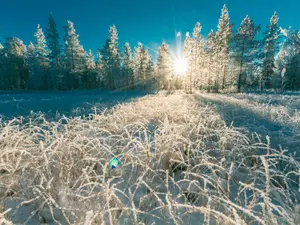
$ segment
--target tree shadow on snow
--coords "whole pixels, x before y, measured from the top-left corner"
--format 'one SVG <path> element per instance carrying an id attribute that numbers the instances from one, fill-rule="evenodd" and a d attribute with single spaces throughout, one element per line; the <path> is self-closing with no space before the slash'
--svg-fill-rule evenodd
<path id="1" fill-rule="evenodd" d="M 276 94 L 291 96 L 300 96 L 300 90 L 290 91 L 285 91 L 277 90 L 279 91 L 273 90 L 259 91 L 255 90 L 251 91 L 252 90 L 249 90 L 244 93 L 246 94 L 253 94 L 257 95 Z"/>
<path id="2" fill-rule="evenodd" d="M 87 116 L 94 113 L 96 107 L 97 114 L 106 108 L 111 108 L 116 105 L 122 103 L 127 103 L 153 93 L 149 91 L 123 91 L 115 92 L 117 91 L 91 90 L 84 90 L 80 91 L 50 92 L 39 91 L 41 92 L 0 92 L 0 118 L 3 117 L 3 120 L 21 116 L 27 116 L 31 114 L 40 112 L 44 114 L 47 119 L 54 120 L 63 115 L 68 116 Z"/>
<path id="3" fill-rule="evenodd" d="M 228 102 L 225 102 L 221 100 L 206 98 L 203 96 L 198 96 L 199 100 L 201 100 L 200 104 L 209 105 L 215 106 L 217 112 L 226 123 L 228 127 L 233 123 L 234 128 L 235 127 L 248 129 L 247 130 L 252 133 L 256 132 L 258 134 L 264 139 L 261 140 L 267 140 L 264 138 L 268 135 L 270 138 L 271 143 L 271 147 L 278 149 L 279 145 L 283 148 L 288 149 L 290 153 L 296 152 L 298 157 L 300 150 L 300 141 L 297 137 L 292 128 L 287 125 L 282 125 L 270 120 L 269 118 L 260 115 L 256 113 L 252 110 L 250 110 L 239 105 Z"/>

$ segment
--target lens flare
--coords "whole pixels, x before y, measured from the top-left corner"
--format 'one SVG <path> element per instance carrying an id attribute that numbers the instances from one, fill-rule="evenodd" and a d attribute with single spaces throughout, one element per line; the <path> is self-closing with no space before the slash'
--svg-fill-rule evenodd
<path id="1" fill-rule="evenodd" d="M 109 165 L 111 169 L 115 169 L 120 166 L 120 161 L 116 158 L 112 158 L 109 163 Z"/>

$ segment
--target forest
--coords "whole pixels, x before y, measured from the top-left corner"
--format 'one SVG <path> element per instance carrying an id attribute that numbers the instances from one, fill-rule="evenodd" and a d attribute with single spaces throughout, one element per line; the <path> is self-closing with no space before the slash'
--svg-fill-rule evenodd
<path id="1" fill-rule="evenodd" d="M 163 42 L 158 50 L 157 62 L 154 62 L 147 48 L 140 42 L 132 49 L 129 43 L 125 43 L 122 50 L 119 46 L 117 28 L 113 24 L 109 29 L 109 35 L 103 48 L 97 50 L 97 56 L 95 60 L 92 50 L 86 51 L 80 42 L 73 23 L 69 20 L 64 28 L 63 46 L 61 42 L 56 23 L 51 12 L 48 19 L 48 25 L 44 33 L 39 24 L 34 34 L 34 41 L 27 46 L 17 37 L 7 37 L 3 45 L 0 44 L 0 89 L 7 90 L 61 90 L 94 89 L 126 90 L 131 89 L 180 89 L 197 90 L 202 89 L 210 92 L 229 91 L 241 91 L 248 88 L 261 90 L 266 89 L 296 89 L 300 87 L 300 32 L 292 27 L 285 29 L 280 27 L 279 18 L 275 11 L 266 28 L 262 29 L 260 25 L 256 25 L 248 15 L 244 18 L 239 27 L 235 27 L 231 22 L 227 7 L 224 4 L 216 31 L 211 30 L 205 39 L 201 32 L 202 26 L 200 22 L 196 23 L 192 33 L 187 32 L 185 36 L 183 58 L 188 64 L 186 72 L 178 76 L 174 71 L 174 56 L 167 43 Z M 257 36 L 262 36 L 260 40 Z"/>

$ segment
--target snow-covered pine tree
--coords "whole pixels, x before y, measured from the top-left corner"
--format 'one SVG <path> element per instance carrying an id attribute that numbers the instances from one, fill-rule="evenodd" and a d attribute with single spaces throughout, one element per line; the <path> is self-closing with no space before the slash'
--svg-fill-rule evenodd
<path id="1" fill-rule="evenodd" d="M 94 57 L 91 49 L 89 49 L 89 53 L 87 55 L 86 65 L 87 69 L 95 69 L 95 66 Z"/>
<path id="2" fill-rule="evenodd" d="M 48 20 L 48 25 L 45 34 L 49 51 L 49 55 L 48 55 L 50 62 L 50 67 L 49 67 L 52 83 L 51 88 L 56 89 L 62 89 L 64 80 L 63 79 L 63 74 L 61 58 L 61 46 L 59 42 L 59 34 L 57 30 L 56 22 L 54 20 L 52 13 L 50 13 Z"/>
<path id="3" fill-rule="evenodd" d="M 275 72 L 272 78 L 272 84 L 277 87 L 281 87 L 282 90 L 286 84 L 286 76 L 282 76 L 282 71 L 287 69 L 288 65 L 291 61 L 292 59 L 295 55 L 297 46 L 296 47 L 293 43 L 294 36 L 297 32 L 296 30 L 291 27 L 288 29 L 284 29 L 280 28 L 281 35 L 284 39 L 279 44 L 280 48 L 278 53 L 275 57 L 275 68 L 276 66 Z"/>
<path id="4" fill-rule="evenodd" d="M 289 89 L 299 89 L 300 87 L 300 54 L 298 53 L 292 57 L 287 66 L 287 71 L 285 75 L 286 79 L 286 83 L 285 87 Z"/>
<path id="5" fill-rule="evenodd" d="M 147 89 L 147 86 L 149 86 L 152 80 L 152 74 L 153 66 L 152 59 L 148 51 L 148 49 L 143 48 L 142 55 L 141 67 L 142 71 L 142 85 L 143 89 Z"/>
<path id="6" fill-rule="evenodd" d="M 76 72 L 80 74 L 79 79 L 78 88 L 81 89 L 83 88 L 83 82 L 82 80 L 84 75 L 86 71 L 87 57 L 87 53 L 84 49 L 82 45 L 79 45 L 78 58 L 78 65 L 77 70 Z"/>
<path id="7" fill-rule="evenodd" d="M 102 57 L 101 52 L 98 48 L 97 54 L 96 65 L 96 83 L 97 88 L 104 88 L 105 86 L 105 75 L 106 71 L 105 64 Z"/>
<path id="8" fill-rule="evenodd" d="M 191 53 L 191 57 L 192 59 L 190 64 L 191 68 L 191 71 L 192 87 L 198 89 L 203 85 L 204 85 L 203 69 L 204 65 L 204 40 L 201 35 L 202 25 L 201 27 L 200 22 L 197 22 L 194 28 L 193 33 L 193 38 L 191 41 L 192 49 Z"/>
<path id="9" fill-rule="evenodd" d="M 34 54 L 34 59 L 32 59 L 36 62 L 34 64 L 36 68 L 34 69 L 35 73 L 30 75 L 30 83 L 32 88 L 37 89 L 49 89 L 51 86 L 51 82 L 49 70 L 49 57 L 48 59 L 49 52 L 47 48 L 46 41 L 43 31 L 39 24 L 38 23 L 36 30 L 34 34 L 35 39 Z"/>
<path id="10" fill-rule="evenodd" d="M 183 82 L 184 83 L 184 87 L 187 91 L 188 88 L 191 93 L 192 85 L 192 69 L 193 65 L 192 48 L 192 40 L 188 31 L 186 34 L 186 37 L 184 41 L 183 55 L 184 59 L 187 63 L 187 67 L 186 76 Z"/>
<path id="11" fill-rule="evenodd" d="M 71 21 L 67 21 L 67 26 L 65 26 L 65 35 L 64 42 L 65 40 L 64 56 L 65 66 L 67 75 L 66 77 L 66 81 L 69 86 L 67 87 L 70 89 L 74 88 L 77 89 L 81 88 L 81 79 L 83 71 L 85 67 L 85 57 L 86 53 L 83 48 L 80 44 L 79 40 L 79 36 L 76 32 L 74 25 Z"/>
<path id="12" fill-rule="evenodd" d="M 127 90 L 133 87 L 134 83 L 134 72 L 132 54 L 130 45 L 127 41 L 124 46 L 123 64 L 122 71 L 124 82 L 123 82 L 126 87 Z"/>
<path id="13" fill-rule="evenodd" d="M 164 42 L 163 42 L 158 51 L 157 70 L 157 75 L 159 79 L 161 88 L 164 89 L 168 90 L 172 88 L 171 85 L 173 78 L 173 70 L 171 54 L 170 53 L 167 44 Z"/>
<path id="14" fill-rule="evenodd" d="M 86 68 L 83 74 L 82 79 L 82 85 L 84 89 L 87 89 L 96 88 L 96 65 L 94 61 L 94 57 L 91 48 L 86 56 L 86 62 L 85 66 Z"/>
<path id="15" fill-rule="evenodd" d="M 28 88 L 31 89 L 35 89 L 36 85 L 42 83 L 42 77 L 37 76 L 37 67 L 38 69 L 37 63 L 38 63 L 35 52 L 35 47 L 33 43 L 31 41 L 27 49 L 27 61 L 29 77 L 29 81 Z"/>
<path id="16" fill-rule="evenodd" d="M 228 71 L 229 55 L 229 49 L 233 34 L 232 31 L 232 25 L 230 21 L 229 13 L 227 8 L 225 4 L 222 9 L 222 10 L 218 25 L 218 30 L 216 33 L 216 40 L 218 48 L 217 55 L 218 65 L 215 87 L 216 91 L 218 91 L 220 86 L 221 86 L 223 90 L 226 86 L 226 75 Z"/>
<path id="17" fill-rule="evenodd" d="M 6 40 L 4 44 L 5 48 L 6 61 L 5 62 L 5 72 L 7 76 L 8 89 L 12 89 L 14 90 L 19 89 L 23 89 L 27 88 L 28 82 L 28 70 L 26 62 L 27 49 L 25 45 L 24 46 L 23 41 L 18 38 L 14 37 L 8 37 L 10 38 L 6 38 Z"/>
<path id="18" fill-rule="evenodd" d="M 207 70 L 207 91 L 210 92 L 214 88 L 216 81 L 216 76 L 218 68 L 217 67 L 218 63 L 217 60 L 217 54 L 218 48 L 216 40 L 216 33 L 212 30 L 211 30 L 208 35 L 208 39 L 207 37 L 205 52 L 206 52 L 206 66 L 205 66 Z"/>
<path id="19" fill-rule="evenodd" d="M 277 55 L 275 57 L 275 61 L 276 73 L 281 73 L 282 69 L 286 68 L 287 65 L 292 56 L 293 53 L 292 46 L 289 41 L 292 32 L 292 28 L 288 29 L 290 30 L 285 30 L 281 29 L 281 31 L 285 34 L 281 35 L 285 38 L 284 39 L 279 45 L 279 51 Z"/>
<path id="20" fill-rule="evenodd" d="M 136 47 L 134 47 L 133 67 L 134 73 L 134 84 L 135 88 L 141 88 L 142 76 L 142 69 L 143 51 L 143 46 L 141 42 L 138 42 L 138 46 Z"/>
<path id="21" fill-rule="evenodd" d="M 287 66 L 287 71 L 285 75 L 287 80 L 286 83 L 285 87 L 289 89 L 299 89 L 300 87 L 300 54 L 296 54 L 298 55 L 293 56 Z"/>
<path id="22" fill-rule="evenodd" d="M 233 54 L 235 58 L 239 63 L 240 64 L 239 68 L 239 72 L 237 80 L 237 89 L 239 93 L 240 91 L 242 86 L 246 84 L 247 72 L 249 68 L 250 64 L 253 64 L 255 59 L 256 59 L 258 51 L 257 52 L 259 42 L 255 39 L 256 36 L 260 29 L 260 27 L 255 25 L 253 21 L 248 15 L 243 19 L 243 20 L 239 28 L 237 33 L 234 38 L 234 49 Z"/>
<path id="23" fill-rule="evenodd" d="M 111 89 L 119 88 L 121 84 L 120 84 L 119 80 L 121 75 L 121 55 L 119 47 L 118 38 L 118 34 L 117 29 L 115 25 L 112 25 L 109 30 L 109 36 L 107 40 L 106 44 L 104 48 L 105 58 L 104 58 L 107 69 L 107 74 L 108 88 Z"/>
<path id="24" fill-rule="evenodd" d="M 274 12 L 267 27 L 267 29 L 264 33 L 263 46 L 264 44 L 262 63 L 262 78 L 260 82 L 260 90 L 263 90 L 264 86 L 271 87 L 271 83 L 267 79 L 274 73 L 275 67 L 275 55 L 277 51 L 278 45 L 279 30 L 278 23 L 279 19 L 277 14 L 278 13 Z"/>
<path id="25" fill-rule="evenodd" d="M 150 85 L 150 89 L 153 90 L 158 90 L 159 88 L 160 81 L 159 80 L 157 75 L 158 73 L 158 67 L 157 63 L 154 63 L 153 59 L 152 61 L 152 65 L 153 63 L 152 70 L 152 83 Z"/>
<path id="26" fill-rule="evenodd" d="M 147 86 L 146 88 L 150 90 L 152 90 L 156 89 L 156 79 L 154 75 L 155 75 L 155 68 L 156 70 L 155 64 L 151 55 L 149 53 L 149 59 L 148 64 L 146 78 L 147 76 Z"/>
<path id="27" fill-rule="evenodd" d="M 285 75 L 286 81 L 286 87 L 290 89 L 296 89 L 300 88 L 300 30 L 296 31 L 297 30 L 293 30 L 288 39 L 288 43 L 291 47 L 290 48 L 291 50 L 287 65 L 287 70 Z"/>

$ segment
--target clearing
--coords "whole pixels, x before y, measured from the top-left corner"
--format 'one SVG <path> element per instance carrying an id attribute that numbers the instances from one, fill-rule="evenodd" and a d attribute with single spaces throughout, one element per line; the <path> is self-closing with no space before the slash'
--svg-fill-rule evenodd
<path id="1" fill-rule="evenodd" d="M 98 114 L 90 119 L 79 117 L 62 120 L 58 119 L 50 122 L 41 114 L 31 115 L 31 120 L 17 118 L 3 120 L 0 129 L 0 198 L 1 202 L 0 223 L 11 224 L 104 224 L 183 224 L 300 224 L 299 189 L 300 165 L 299 161 L 300 135 L 300 95 L 296 93 L 278 95 L 268 94 L 209 94 L 199 93 L 188 95 L 178 91 L 173 94 L 161 92 L 157 94 L 128 96 L 128 102 L 114 105 L 108 105 L 109 109 L 96 111 Z M 122 164 L 117 170 L 108 169 L 108 162 L 113 157 L 118 157 Z M 56 101 L 52 101 L 52 109 L 60 109 L 54 105 Z"/>

